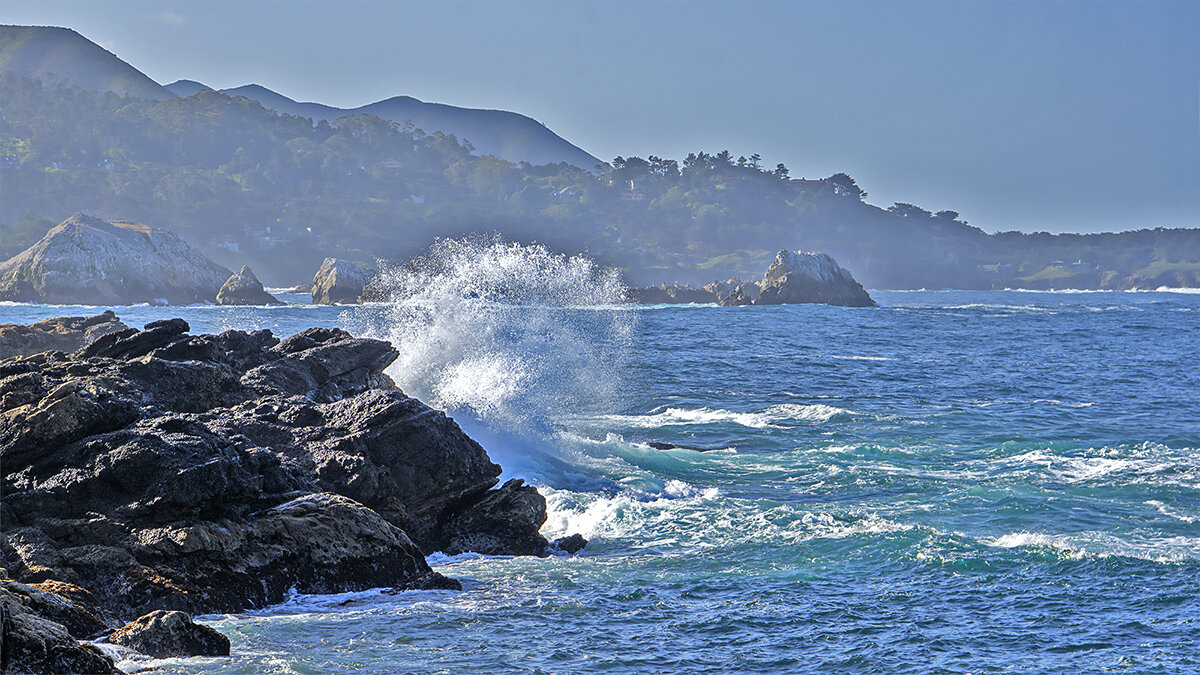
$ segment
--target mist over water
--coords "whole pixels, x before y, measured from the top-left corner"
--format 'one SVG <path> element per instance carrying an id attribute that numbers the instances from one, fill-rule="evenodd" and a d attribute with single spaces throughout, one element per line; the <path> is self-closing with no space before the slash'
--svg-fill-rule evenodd
<path id="1" fill-rule="evenodd" d="M 622 364 L 627 357 L 637 314 L 623 303 L 626 290 L 616 271 L 601 269 L 586 257 L 557 254 L 540 245 L 521 245 L 496 238 L 440 239 L 426 255 L 406 265 L 385 267 L 380 281 L 390 300 L 354 320 L 354 332 L 391 341 L 401 354 L 387 372 L 405 392 L 449 413 L 512 475 L 563 482 L 573 472 L 560 456 L 566 451 L 556 431 L 557 421 L 571 414 L 600 414 L 615 408 Z"/>

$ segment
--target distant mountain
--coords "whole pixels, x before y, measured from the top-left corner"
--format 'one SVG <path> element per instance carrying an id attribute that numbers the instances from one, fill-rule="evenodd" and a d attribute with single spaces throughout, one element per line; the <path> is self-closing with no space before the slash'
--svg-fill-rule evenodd
<path id="1" fill-rule="evenodd" d="M 128 96 L 158 100 L 173 98 L 174 94 L 113 54 L 67 27 L 0 26 L 0 72 L 38 78 L 48 82 L 63 81 L 85 89 L 97 91 L 109 91 Z"/>
<path id="2" fill-rule="evenodd" d="M 165 88 L 177 96 L 185 98 L 201 91 L 210 91 L 211 88 L 201 83 L 191 80 L 181 79 L 165 86 Z"/>
<path id="3" fill-rule="evenodd" d="M 516 162 L 524 161 L 537 165 L 564 162 L 590 171 L 602 161 L 557 135 L 538 121 L 517 113 L 496 110 L 470 109 L 420 101 L 404 95 L 352 109 L 344 109 L 313 103 L 298 102 L 256 84 L 221 91 L 231 95 L 243 96 L 277 112 L 331 122 L 342 115 L 368 113 L 402 124 L 409 121 L 430 135 L 439 131 L 470 142 L 478 154 L 491 154 Z M 193 80 L 179 80 L 164 87 L 112 54 L 71 29 L 54 27 L 0 26 L 0 71 L 51 81 L 64 81 L 82 88 L 156 100 L 190 96 L 209 87 Z"/>
<path id="4" fill-rule="evenodd" d="M 370 114 L 402 124 L 409 121 L 427 133 L 440 131 L 470 142 L 478 154 L 496 155 L 516 162 L 525 161 L 535 165 L 564 162 L 589 171 L 602 161 L 560 137 L 538 121 L 520 114 L 497 110 L 471 109 L 421 101 L 407 96 L 399 96 L 352 109 L 346 109 L 308 102 L 298 102 L 257 84 L 222 90 L 226 94 L 246 97 L 279 112 L 331 122 L 341 116 L 349 114 Z M 181 85 L 176 92 L 189 90 L 187 85 Z"/>

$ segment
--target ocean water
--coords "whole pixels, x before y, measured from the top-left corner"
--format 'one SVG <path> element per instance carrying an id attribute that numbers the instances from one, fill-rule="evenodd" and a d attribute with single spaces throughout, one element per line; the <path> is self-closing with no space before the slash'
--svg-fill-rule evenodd
<path id="1" fill-rule="evenodd" d="M 514 475 L 539 484 L 549 503 L 548 538 L 579 532 L 591 540 L 581 555 L 547 559 L 433 555 L 434 568 L 463 582 L 464 590 L 293 597 L 280 605 L 235 615 L 202 617 L 232 639 L 231 658 L 126 661 L 126 668 L 157 666 L 162 673 L 667 672 L 1059 673 L 1063 672 L 1200 673 L 1200 295 L 1184 293 L 873 292 L 878 308 L 655 306 L 610 305 L 613 288 L 568 260 L 561 288 L 482 293 L 479 279 L 436 270 L 396 280 L 411 291 L 407 301 L 350 308 L 116 308 L 129 324 L 182 314 L 196 331 L 272 327 L 281 336 L 315 324 L 393 339 L 403 354 L 391 373 L 405 390 L 446 408 Z M 31 320 L 89 309 L 0 305 L 0 322 Z M 650 441 L 687 447 L 653 450 Z"/>

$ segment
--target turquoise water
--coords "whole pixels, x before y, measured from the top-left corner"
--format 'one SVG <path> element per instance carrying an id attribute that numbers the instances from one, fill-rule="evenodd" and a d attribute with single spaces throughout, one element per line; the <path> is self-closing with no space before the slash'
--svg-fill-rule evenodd
<path id="1" fill-rule="evenodd" d="M 355 308 L 117 308 L 129 324 L 182 314 L 196 330 L 274 326 L 281 335 L 312 325 L 343 325 L 358 333 L 397 337 L 406 371 L 392 373 L 407 391 L 446 406 L 514 474 L 539 482 L 550 506 L 549 538 L 580 531 L 592 541 L 580 556 L 547 559 L 432 556 L 436 569 L 463 581 L 465 591 L 297 596 L 283 605 L 238 615 L 204 617 L 233 640 L 232 658 L 155 661 L 169 673 L 626 672 L 1198 672 L 1200 663 L 1200 295 L 1180 293 L 877 292 L 881 308 L 783 307 L 527 307 L 481 317 L 494 331 L 472 324 L 422 337 L 386 306 Z M 63 308 L 5 306 L 0 321 L 27 321 L 64 313 Z M 651 440 L 699 449 L 654 450 Z"/>

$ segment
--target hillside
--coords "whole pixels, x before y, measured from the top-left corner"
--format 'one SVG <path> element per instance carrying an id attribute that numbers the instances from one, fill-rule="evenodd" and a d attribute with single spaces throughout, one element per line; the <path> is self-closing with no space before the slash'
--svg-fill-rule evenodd
<path id="1" fill-rule="evenodd" d="M 497 110 L 470 109 L 422 101 L 406 96 L 398 96 L 353 109 L 342 109 L 315 103 L 300 103 L 259 85 L 247 85 L 223 91 L 234 96 L 244 96 L 278 112 L 330 122 L 346 114 L 372 114 L 402 125 L 408 122 L 430 134 L 439 132 L 469 141 L 475 153 L 495 155 L 516 162 L 535 164 L 568 163 L 589 171 L 602 161 L 565 140 L 537 121 L 521 114 Z M 197 81 L 181 80 L 163 87 L 121 59 L 69 28 L 26 26 L 0 26 L 0 72 L 22 77 L 32 77 L 49 83 L 62 82 L 89 90 L 155 100 L 189 96 L 209 88 Z"/>
<path id="2" fill-rule="evenodd" d="M 54 27 L 11 26 L 0 26 L 0 72 L 35 78 L 51 82 L 61 81 L 92 91 L 110 91 L 121 95 L 158 100 L 174 97 L 173 94 L 121 59 L 70 29 Z"/>
<path id="3" fill-rule="evenodd" d="M 402 124 L 410 122 L 417 128 L 430 133 L 437 131 L 453 135 L 471 145 L 478 154 L 499 156 L 514 162 L 526 162 L 536 165 L 564 162 L 588 170 L 603 162 L 558 136 L 536 120 L 513 112 L 462 108 L 436 103 L 427 103 L 408 96 L 399 96 L 352 109 L 338 108 L 317 103 L 299 102 L 255 84 L 220 91 L 233 96 L 243 96 L 261 103 L 268 108 L 282 113 L 331 122 L 344 115 L 369 114 Z M 180 91 L 187 91 L 191 87 L 179 86 Z"/>
<path id="4" fill-rule="evenodd" d="M 1146 288 L 1200 285 L 1200 229 L 1146 230 L 1113 234 L 984 233 L 950 209 L 928 210 L 912 204 L 871 205 L 866 191 L 845 173 L 814 180 L 792 178 L 786 166 L 762 167 L 758 155 L 695 152 L 682 159 L 617 157 L 599 174 L 566 164 L 530 165 L 475 154 L 456 138 L 369 114 L 340 114 L 331 121 L 280 113 L 248 97 L 209 90 L 198 83 L 173 83 L 195 92 L 185 98 L 136 99 L 0 72 L 0 153 L 16 159 L 0 168 L 0 261 L 30 246 L 61 220 L 77 212 L 171 228 L 229 269 L 249 263 L 269 286 L 303 282 L 326 256 L 365 262 L 418 255 L 436 238 L 495 232 L 517 241 L 538 241 L 562 251 L 586 251 L 602 263 L 622 268 L 631 284 L 758 277 L 776 251 L 783 248 L 826 251 L 868 288 Z M 250 92 L 269 99 L 266 89 Z"/>

